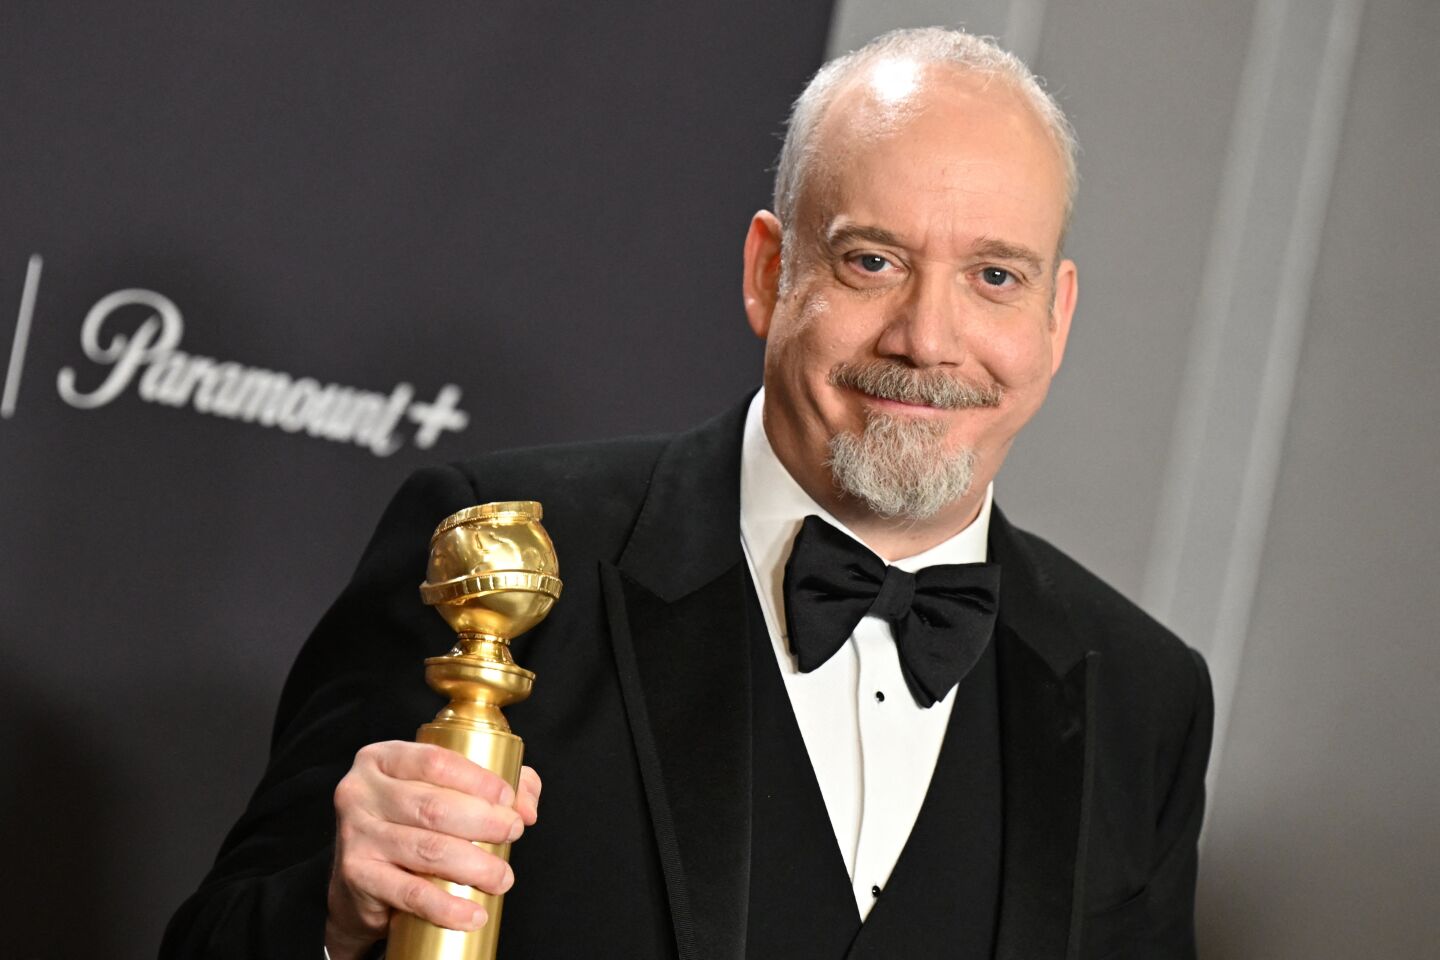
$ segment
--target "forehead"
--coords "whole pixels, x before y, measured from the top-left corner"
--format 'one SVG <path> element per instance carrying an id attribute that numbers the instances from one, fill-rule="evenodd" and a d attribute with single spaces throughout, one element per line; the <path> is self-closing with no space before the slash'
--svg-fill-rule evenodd
<path id="1" fill-rule="evenodd" d="M 1005 79 L 954 68 L 891 60 L 873 64 L 838 87 L 814 134 L 815 161 L 801 200 L 801 212 L 822 234 L 838 220 L 879 225 L 897 233 L 951 246 L 963 245 L 967 238 L 996 237 L 1049 251 L 1056 248 L 1063 225 L 1065 198 L 1064 175 L 1059 148 L 1024 96 Z"/>

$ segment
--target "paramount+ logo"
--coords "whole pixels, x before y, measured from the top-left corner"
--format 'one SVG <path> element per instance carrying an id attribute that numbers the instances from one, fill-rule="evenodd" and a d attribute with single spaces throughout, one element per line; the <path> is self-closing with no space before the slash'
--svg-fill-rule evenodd
<path id="1" fill-rule="evenodd" d="M 417 448 L 429 449 L 445 431 L 461 431 L 468 425 L 469 415 L 458 407 L 461 389 L 452 383 L 442 386 L 432 401 L 417 399 L 414 386 L 403 381 L 383 393 L 182 351 L 184 317 L 175 303 L 157 291 L 135 288 L 118 290 L 101 298 L 87 313 L 80 327 L 80 346 L 89 366 L 64 366 L 55 381 L 62 401 L 75 408 L 89 410 L 106 406 L 132 389 L 140 400 L 333 442 L 357 445 L 380 457 L 391 455 L 404 445 L 406 433 Z M 34 258 L 26 298 L 33 312 L 34 285 L 38 285 L 38 258 Z M 28 318 L 22 302 L 21 323 L 28 328 Z M 19 376 L 12 356 L 11 375 Z M 134 326 L 134 317 L 145 318 Z"/>

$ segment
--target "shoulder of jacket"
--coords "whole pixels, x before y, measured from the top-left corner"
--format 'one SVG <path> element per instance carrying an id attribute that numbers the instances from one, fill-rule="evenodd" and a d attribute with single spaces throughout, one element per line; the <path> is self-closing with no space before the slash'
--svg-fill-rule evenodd
<path id="1" fill-rule="evenodd" d="M 659 435 L 500 450 L 448 466 L 473 490 L 473 503 L 513 500 L 536 500 L 542 504 L 545 524 L 563 558 L 577 559 L 593 555 L 613 559 L 627 538 L 647 493 L 658 460 L 672 437 Z"/>
<path id="2" fill-rule="evenodd" d="M 1031 532 L 1017 528 L 1015 532 L 1055 599 L 1067 612 L 1074 630 L 1101 653 L 1143 658 L 1147 662 L 1161 661 L 1183 667 L 1188 673 L 1198 655 L 1168 628 L 1107 582 L 1051 542 Z"/>

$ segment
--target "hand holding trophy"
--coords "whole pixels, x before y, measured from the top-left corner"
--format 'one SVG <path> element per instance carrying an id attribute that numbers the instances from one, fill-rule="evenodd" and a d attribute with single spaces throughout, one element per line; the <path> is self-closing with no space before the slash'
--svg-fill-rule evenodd
<path id="1" fill-rule="evenodd" d="M 456 512 L 441 522 L 431 538 L 426 581 L 420 587 L 423 602 L 435 607 L 457 633 L 457 642 L 448 655 L 426 659 L 426 680 L 431 688 L 451 698 L 448 705 L 418 731 L 417 741 L 449 748 L 502 777 L 514 790 L 518 785 L 524 742 L 512 732 L 500 708 L 527 698 L 536 675 L 514 663 L 508 641 L 541 622 L 561 593 L 555 549 L 541 524 L 542 506 L 533 500 L 485 503 Z M 486 909 L 490 920 L 478 932 L 445 929 L 406 913 L 396 913 L 391 924 L 386 955 L 394 960 L 491 960 L 497 951 L 502 896 L 432 877 L 432 882 L 452 895 L 472 900 Z M 502 859 L 508 859 L 509 844 L 476 843 Z"/>

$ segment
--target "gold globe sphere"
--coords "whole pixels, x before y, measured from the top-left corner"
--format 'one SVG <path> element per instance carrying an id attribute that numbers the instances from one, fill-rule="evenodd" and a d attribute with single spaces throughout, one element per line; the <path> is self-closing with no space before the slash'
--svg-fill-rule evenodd
<path id="1" fill-rule="evenodd" d="M 546 616 L 561 591 L 557 558 L 552 542 L 540 522 L 543 514 L 540 503 L 533 501 L 506 501 L 486 504 L 461 510 L 442 521 L 431 538 L 426 582 L 420 587 L 423 601 L 435 607 L 457 633 L 507 641 L 531 628 Z"/>

